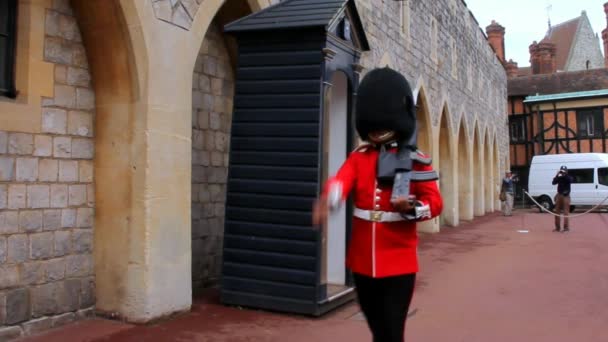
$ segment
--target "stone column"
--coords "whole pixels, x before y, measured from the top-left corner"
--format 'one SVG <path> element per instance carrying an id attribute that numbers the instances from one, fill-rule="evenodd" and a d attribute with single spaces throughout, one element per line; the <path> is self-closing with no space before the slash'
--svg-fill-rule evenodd
<path id="1" fill-rule="evenodd" d="M 168 1 L 111 0 L 103 1 L 73 0 L 90 60 L 97 100 L 97 152 L 95 163 L 98 210 L 96 214 L 95 261 L 97 311 L 133 322 L 145 322 L 189 309 L 192 301 L 191 258 L 191 169 L 192 78 L 195 62 L 207 28 L 223 3 L 219 0 L 191 1 Z M 268 3 L 258 1 L 261 7 Z"/>

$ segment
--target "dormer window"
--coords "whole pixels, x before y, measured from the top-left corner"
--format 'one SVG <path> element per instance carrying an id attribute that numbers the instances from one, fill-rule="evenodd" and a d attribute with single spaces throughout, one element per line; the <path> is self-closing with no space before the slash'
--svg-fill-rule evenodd
<path id="1" fill-rule="evenodd" d="M 340 25 L 339 32 L 339 37 L 347 41 L 351 41 L 352 43 L 352 35 L 351 24 L 348 18 L 345 18 Z"/>

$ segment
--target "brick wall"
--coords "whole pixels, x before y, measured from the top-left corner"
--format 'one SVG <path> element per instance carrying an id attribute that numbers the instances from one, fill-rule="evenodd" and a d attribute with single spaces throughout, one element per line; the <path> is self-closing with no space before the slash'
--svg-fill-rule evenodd
<path id="1" fill-rule="evenodd" d="M 94 153 L 94 114 L 95 102 L 85 53 L 77 23 L 67 0 L 55 1 L 46 14 L 44 52 L 44 60 L 55 64 L 54 98 L 43 98 L 41 111 L 40 134 L 0 131 L 0 338 L 28 334 L 66 323 L 90 314 L 95 301 L 92 252 L 94 213 L 93 159 Z"/>
<path id="2" fill-rule="evenodd" d="M 231 122 L 234 79 L 230 58 L 218 25 L 213 23 L 206 34 L 197 60 L 193 77 L 192 158 L 193 167 L 192 174 L 192 275 L 194 291 L 216 282 L 220 275 L 223 234 L 230 128 Z"/>

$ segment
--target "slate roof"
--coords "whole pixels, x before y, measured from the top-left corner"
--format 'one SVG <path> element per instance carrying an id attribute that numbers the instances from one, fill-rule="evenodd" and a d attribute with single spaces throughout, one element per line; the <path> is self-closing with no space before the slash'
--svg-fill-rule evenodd
<path id="1" fill-rule="evenodd" d="M 517 77 L 509 79 L 507 83 L 508 89 L 508 96 L 523 96 L 541 94 L 553 94 L 608 89 L 608 69 L 602 68 L 597 69 L 567 72 L 561 72 L 550 74 L 543 74 Z"/>
<path id="2" fill-rule="evenodd" d="M 556 54 L 555 58 L 556 64 L 556 69 L 561 71 L 565 70 L 566 63 L 567 63 L 579 24 L 581 22 L 582 16 L 578 17 L 551 27 L 544 38 L 541 42 L 547 42 L 555 44 L 556 50 Z"/>
<path id="3" fill-rule="evenodd" d="M 518 77 L 521 76 L 527 76 L 532 75 L 532 71 L 531 67 L 522 67 L 518 68 Z"/>
<path id="4" fill-rule="evenodd" d="M 285 0 L 277 4 L 226 25 L 225 32 L 255 31 L 292 28 L 328 27 L 341 14 L 344 9 L 353 0 Z"/>

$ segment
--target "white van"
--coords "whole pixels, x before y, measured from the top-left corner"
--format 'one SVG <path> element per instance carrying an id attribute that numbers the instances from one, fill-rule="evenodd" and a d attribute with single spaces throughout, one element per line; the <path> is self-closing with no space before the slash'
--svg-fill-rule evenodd
<path id="1" fill-rule="evenodd" d="M 603 201 L 608 195 L 608 154 L 602 153 L 570 153 L 566 154 L 540 155 L 533 157 L 530 169 L 528 183 L 528 191 L 532 197 L 544 207 L 550 210 L 554 207 L 554 198 L 557 192 L 557 185 L 552 185 L 552 181 L 561 166 L 563 165 L 567 166 L 569 174 L 575 179 L 571 186 L 571 210 L 576 206 L 591 206 L 596 205 Z M 608 204 L 607 200 L 604 205 Z"/>

